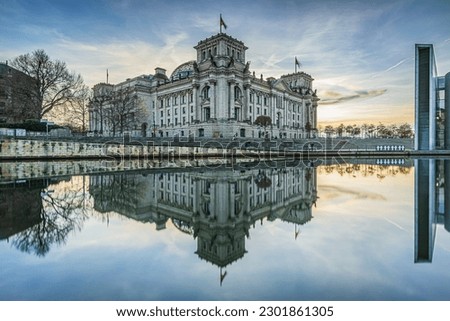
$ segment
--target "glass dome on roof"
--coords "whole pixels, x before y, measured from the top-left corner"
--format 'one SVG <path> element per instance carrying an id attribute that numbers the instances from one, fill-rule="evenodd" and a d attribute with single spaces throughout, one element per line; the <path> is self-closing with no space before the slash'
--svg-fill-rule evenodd
<path id="1" fill-rule="evenodd" d="M 171 77 L 172 80 L 177 80 L 185 78 L 187 78 L 193 74 L 194 70 L 194 65 L 195 61 L 193 60 L 182 64 L 179 66 L 172 72 Z"/>

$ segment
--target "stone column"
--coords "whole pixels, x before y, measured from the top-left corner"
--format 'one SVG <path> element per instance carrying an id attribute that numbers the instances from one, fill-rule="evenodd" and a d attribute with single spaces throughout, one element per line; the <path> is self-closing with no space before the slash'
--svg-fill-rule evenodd
<path id="1" fill-rule="evenodd" d="M 242 113 L 244 120 L 246 120 L 250 118 L 249 112 L 250 96 L 249 98 L 250 93 L 250 89 L 251 85 L 249 84 L 244 84 L 243 89 L 244 87 L 244 94 L 243 109 Z"/>
<path id="2" fill-rule="evenodd" d="M 237 120 L 237 115 L 235 115 L 235 100 L 234 91 L 235 85 L 235 81 L 234 79 L 232 80 L 228 80 L 229 99 L 229 109 L 228 118 L 236 118 Z"/>
<path id="3" fill-rule="evenodd" d="M 216 100 L 216 81 L 215 79 L 211 79 L 209 80 L 210 84 L 210 116 L 211 118 L 215 118 L 217 119 Z"/>
<path id="4" fill-rule="evenodd" d="M 200 118 L 199 116 L 200 114 L 200 105 L 198 102 L 198 97 L 197 99 L 198 94 L 197 91 L 198 93 L 199 84 L 195 83 L 194 85 L 193 83 L 193 103 L 194 113 L 193 111 L 194 120 L 198 120 L 199 122 Z M 191 123 L 190 119 L 189 122 Z"/>

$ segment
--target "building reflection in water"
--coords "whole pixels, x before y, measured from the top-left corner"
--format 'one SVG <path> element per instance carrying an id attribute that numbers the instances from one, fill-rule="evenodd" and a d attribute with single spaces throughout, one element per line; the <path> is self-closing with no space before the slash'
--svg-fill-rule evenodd
<path id="1" fill-rule="evenodd" d="M 91 176 L 89 190 L 94 202 L 94 208 L 99 212 L 105 213 L 113 211 L 142 222 L 150 222 L 155 224 L 158 231 L 164 229 L 168 220 L 182 232 L 192 235 L 197 241 L 197 254 L 201 259 L 212 263 L 220 268 L 221 282 L 225 276 L 224 268 L 243 257 L 246 253 L 245 240 L 249 235 L 250 228 L 265 218 L 270 221 L 279 220 L 293 224 L 295 238 L 299 231 L 299 226 L 310 221 L 312 217 L 311 209 L 317 198 L 317 180 L 315 168 L 280 168 L 229 170 L 213 170 L 205 168 L 199 171 L 134 174 L 127 173 Z"/>
<path id="2" fill-rule="evenodd" d="M 437 224 L 442 224 L 447 232 L 450 232 L 450 160 L 419 159 L 415 161 L 415 262 L 432 262 L 435 237 Z"/>

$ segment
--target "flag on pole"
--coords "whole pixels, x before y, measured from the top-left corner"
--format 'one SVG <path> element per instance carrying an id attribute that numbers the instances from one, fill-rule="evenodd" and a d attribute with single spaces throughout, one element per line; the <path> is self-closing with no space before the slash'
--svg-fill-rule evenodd
<path id="1" fill-rule="evenodd" d="M 107 68 L 106 75 L 106 82 L 108 85 L 109 81 L 109 75 L 108 70 Z"/>
<path id="2" fill-rule="evenodd" d="M 227 28 L 227 26 L 224 21 L 221 14 L 220 15 L 220 31 L 222 34 L 222 25 L 226 30 Z"/>
<path id="3" fill-rule="evenodd" d="M 301 65 L 300 62 L 298 60 L 296 56 L 295 58 L 295 72 L 297 72 L 297 67 L 299 67 L 300 69 Z"/>

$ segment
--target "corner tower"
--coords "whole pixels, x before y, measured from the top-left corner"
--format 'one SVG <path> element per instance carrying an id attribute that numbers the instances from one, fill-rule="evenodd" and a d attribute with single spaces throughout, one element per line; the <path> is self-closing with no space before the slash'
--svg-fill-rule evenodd
<path id="1" fill-rule="evenodd" d="M 212 64 L 216 67 L 229 67 L 231 63 L 244 67 L 246 62 L 245 58 L 247 47 L 240 41 L 223 33 L 221 33 L 201 41 L 194 47 L 197 51 L 197 63 L 201 71 L 202 67 L 208 68 Z"/>

